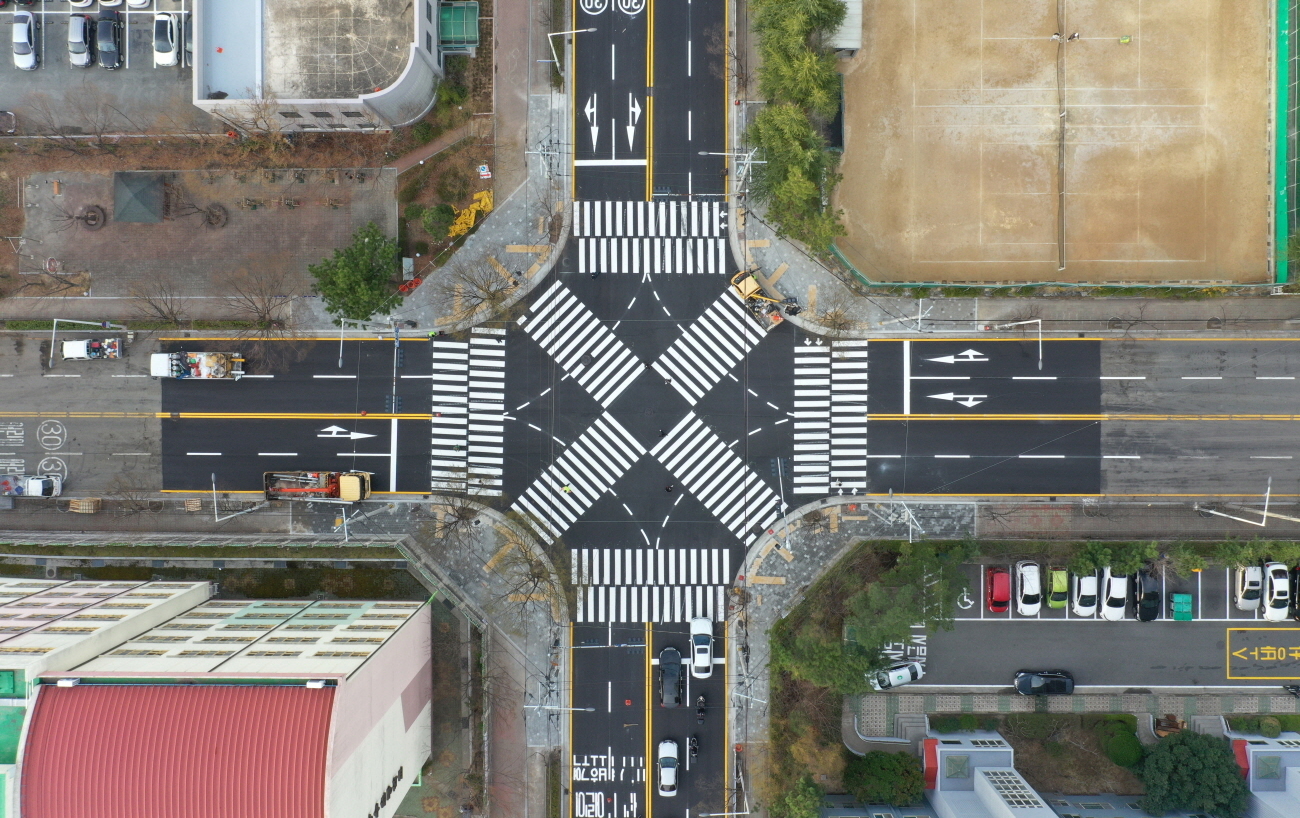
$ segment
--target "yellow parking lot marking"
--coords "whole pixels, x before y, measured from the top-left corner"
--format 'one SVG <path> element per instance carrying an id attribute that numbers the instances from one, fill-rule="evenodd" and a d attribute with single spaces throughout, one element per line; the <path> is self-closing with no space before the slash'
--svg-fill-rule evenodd
<path id="1" fill-rule="evenodd" d="M 1226 675 L 1227 679 L 1260 680 L 1300 680 L 1300 627 L 1227 627 L 1226 632 L 1225 647 L 1226 655 Z"/>

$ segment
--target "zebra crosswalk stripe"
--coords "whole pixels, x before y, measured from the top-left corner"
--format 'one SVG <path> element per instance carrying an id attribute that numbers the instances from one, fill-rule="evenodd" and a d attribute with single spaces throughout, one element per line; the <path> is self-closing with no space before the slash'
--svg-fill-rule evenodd
<path id="1" fill-rule="evenodd" d="M 556 281 L 534 302 L 528 314 L 518 319 L 528 334 L 595 399 L 604 406 L 609 406 L 639 374 L 642 368 L 640 362 L 608 328 L 560 282 Z"/>
<path id="2" fill-rule="evenodd" d="M 730 552 L 726 549 L 686 549 L 570 548 L 571 574 L 576 585 L 725 585 L 731 583 Z"/>
<path id="3" fill-rule="evenodd" d="M 645 453 L 644 447 L 609 414 L 605 413 L 599 418 L 550 465 L 516 501 L 512 509 L 530 517 L 539 535 L 549 543 L 560 536 Z"/>
<path id="4" fill-rule="evenodd" d="M 605 586 L 597 585 L 578 588 L 574 620 L 579 623 L 675 623 L 686 622 L 695 617 L 704 617 L 716 621 L 726 618 L 726 586 Z"/>
<path id="5" fill-rule="evenodd" d="M 503 471 L 504 409 L 505 330 L 501 328 L 475 327 L 472 331 L 469 346 L 467 491 L 472 495 L 501 496 Z"/>
<path id="6" fill-rule="evenodd" d="M 577 239 L 576 260 L 576 272 L 580 274 L 600 273 L 621 274 L 694 274 L 711 275 L 724 274 L 727 270 L 726 260 L 727 244 L 726 239 L 704 238 L 593 237 Z"/>
<path id="7" fill-rule="evenodd" d="M 666 380 L 693 406 L 744 357 L 765 335 L 753 317 L 729 290 L 719 296 L 709 308 L 678 337 L 653 365 L 653 370 Z"/>
<path id="8" fill-rule="evenodd" d="M 665 437 L 660 439 L 651 452 L 710 512 L 742 542 L 749 545 L 755 537 L 754 530 L 757 526 L 768 527 L 780 514 L 776 494 L 725 444 L 691 411 Z"/>
<path id="9" fill-rule="evenodd" d="M 469 362 L 468 342 L 435 341 L 432 345 L 432 384 L 431 479 L 433 491 L 465 492 L 468 464 L 468 414 L 469 392 L 468 378 Z"/>
<path id="10" fill-rule="evenodd" d="M 868 340 L 838 340 L 827 344 L 809 343 L 795 348 L 794 455 L 793 493 L 822 495 L 840 491 L 864 491 L 867 486 L 867 408 Z"/>
<path id="11" fill-rule="evenodd" d="M 719 201 L 695 201 L 686 202 L 644 201 L 590 201 L 574 202 L 572 233 L 575 238 L 606 237 L 667 237 L 691 236 L 711 238 L 725 238 L 727 212 L 725 204 Z"/>

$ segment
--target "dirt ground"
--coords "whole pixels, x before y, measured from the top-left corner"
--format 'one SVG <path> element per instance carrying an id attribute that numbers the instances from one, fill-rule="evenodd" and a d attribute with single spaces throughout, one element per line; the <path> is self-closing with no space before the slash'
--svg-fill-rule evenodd
<path id="1" fill-rule="evenodd" d="M 1091 795 L 1099 793 L 1110 793 L 1118 795 L 1142 795 L 1145 791 L 1140 780 L 1130 771 L 1114 764 L 1104 755 L 1096 728 L 1085 725 L 1081 717 L 1066 717 L 1061 730 L 1048 740 L 1020 738 L 1006 728 L 1000 732 L 1015 750 L 1015 766 L 1029 784 L 1041 793 L 1059 793 L 1069 795 Z"/>
<path id="2" fill-rule="evenodd" d="M 837 246 L 864 275 L 877 281 L 996 282 L 1259 282 L 1267 279 L 1269 254 L 1271 65 L 1274 51 L 1269 35 L 1273 4 L 1232 0 L 1058 0 L 1032 0 L 864 0 L 864 45 L 844 67 L 847 140 L 835 204 L 844 210 L 848 234 Z M 1064 110 L 1064 269 L 1058 269 L 1058 148 L 1060 113 Z M 1052 33 L 1078 34 L 1077 41 L 1055 42 Z"/>

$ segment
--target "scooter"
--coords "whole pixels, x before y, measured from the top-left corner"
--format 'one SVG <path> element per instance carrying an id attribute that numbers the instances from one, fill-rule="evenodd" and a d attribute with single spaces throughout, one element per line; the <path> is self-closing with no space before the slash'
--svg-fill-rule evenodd
<path id="1" fill-rule="evenodd" d="M 697 710 L 697 723 L 703 724 L 705 716 L 705 697 L 701 694 L 697 700 L 696 704 Z"/>
<path id="2" fill-rule="evenodd" d="M 699 748 L 698 739 L 693 736 L 688 739 L 689 756 L 693 761 L 697 757 Z"/>
<path id="3" fill-rule="evenodd" d="M 1284 685 L 1283 688 L 1290 694 L 1295 697 L 1300 698 L 1300 685 Z"/>

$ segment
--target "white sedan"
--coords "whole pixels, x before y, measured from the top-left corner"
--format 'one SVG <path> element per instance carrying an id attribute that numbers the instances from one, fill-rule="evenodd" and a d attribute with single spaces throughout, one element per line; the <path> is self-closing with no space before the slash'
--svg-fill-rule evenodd
<path id="1" fill-rule="evenodd" d="M 678 770 L 678 744 L 672 740 L 662 740 L 658 747 L 658 794 L 667 797 L 675 796 L 677 792 Z"/>
<path id="2" fill-rule="evenodd" d="M 1084 575 L 1071 575 L 1072 600 L 1071 609 L 1074 615 L 1080 617 L 1090 617 L 1095 615 L 1097 611 L 1098 595 L 1098 579 L 1095 571 Z"/>
<path id="3" fill-rule="evenodd" d="M 1016 583 L 1016 613 L 1022 616 L 1036 616 L 1040 614 L 1042 597 L 1041 574 L 1039 565 L 1030 561 L 1021 561 L 1016 563 L 1015 569 Z"/>
<path id="4" fill-rule="evenodd" d="M 1262 618 L 1268 621 L 1283 621 L 1288 617 L 1290 606 L 1290 584 L 1288 570 L 1285 564 L 1277 562 L 1270 562 L 1263 566 L 1265 578 Z"/>
<path id="5" fill-rule="evenodd" d="M 713 621 L 706 617 L 697 617 L 690 620 L 691 650 L 690 670 L 692 677 L 699 679 L 706 679 L 711 676 L 713 665 Z"/>
<path id="6" fill-rule="evenodd" d="M 1119 621 L 1124 619 L 1129 595 L 1129 587 L 1130 579 L 1128 575 L 1113 574 L 1111 568 L 1108 566 L 1103 569 L 1102 580 L 1102 590 L 1103 596 L 1101 608 L 1101 618 L 1110 621 Z"/>

